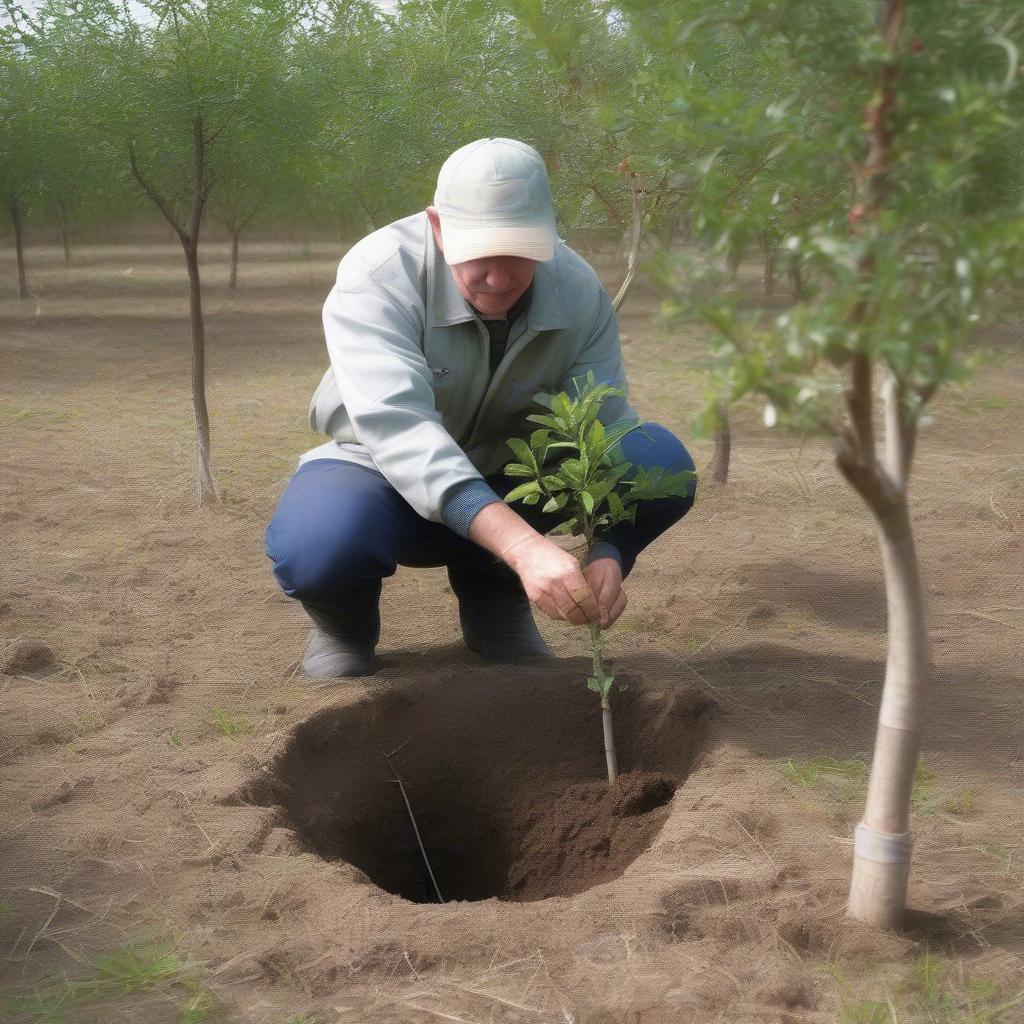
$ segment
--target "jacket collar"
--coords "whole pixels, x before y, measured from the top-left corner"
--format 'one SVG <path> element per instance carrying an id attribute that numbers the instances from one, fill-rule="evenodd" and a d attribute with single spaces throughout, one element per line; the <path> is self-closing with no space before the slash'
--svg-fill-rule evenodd
<path id="1" fill-rule="evenodd" d="M 455 280 L 437 245 L 427 215 L 422 213 L 425 226 L 426 317 L 430 327 L 448 326 L 474 320 L 475 314 L 458 290 Z M 538 262 L 533 279 L 533 293 L 527 315 L 527 329 L 532 332 L 561 329 L 571 326 L 573 321 L 563 300 L 559 270 L 559 242 L 555 249 L 555 258 L 548 262 Z"/>

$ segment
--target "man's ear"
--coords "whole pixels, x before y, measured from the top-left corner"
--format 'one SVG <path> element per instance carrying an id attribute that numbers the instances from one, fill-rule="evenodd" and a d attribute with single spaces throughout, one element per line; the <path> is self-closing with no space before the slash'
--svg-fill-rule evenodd
<path id="1" fill-rule="evenodd" d="M 427 206 L 426 212 L 433 231 L 434 237 L 439 250 L 443 253 L 444 249 L 443 245 L 442 238 L 439 214 L 435 206 Z"/>

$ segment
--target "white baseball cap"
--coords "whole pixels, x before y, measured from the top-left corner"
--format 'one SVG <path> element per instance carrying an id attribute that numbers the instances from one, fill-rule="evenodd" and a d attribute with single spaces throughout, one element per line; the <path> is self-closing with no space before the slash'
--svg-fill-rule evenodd
<path id="1" fill-rule="evenodd" d="M 519 141 L 505 138 L 485 138 L 466 145 L 449 156 L 440 170 L 433 205 L 438 209 L 445 262 L 450 265 L 489 256 L 512 255 L 542 261 L 552 260 L 557 235 L 548 179 L 543 159 L 533 147 Z"/>

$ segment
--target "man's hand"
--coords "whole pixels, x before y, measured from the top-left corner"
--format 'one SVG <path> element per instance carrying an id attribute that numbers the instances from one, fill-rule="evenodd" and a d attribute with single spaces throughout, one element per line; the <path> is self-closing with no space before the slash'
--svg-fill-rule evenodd
<path id="1" fill-rule="evenodd" d="M 482 508 L 473 519 L 469 531 L 469 539 L 489 550 L 512 568 L 520 578 L 529 600 L 553 619 L 563 619 L 578 625 L 600 621 L 601 611 L 590 584 L 573 556 L 540 534 L 504 503 L 494 502 Z"/>
<path id="2" fill-rule="evenodd" d="M 598 558 L 582 571 L 596 599 L 600 612 L 600 624 L 602 628 L 607 628 L 615 622 L 626 606 L 627 598 L 622 588 L 622 571 L 618 562 L 613 558 Z"/>
<path id="3" fill-rule="evenodd" d="M 539 534 L 535 538 L 525 538 L 509 546 L 502 556 L 519 576 L 529 599 L 553 619 L 564 619 L 578 626 L 598 621 L 601 613 L 596 598 L 575 557 Z"/>

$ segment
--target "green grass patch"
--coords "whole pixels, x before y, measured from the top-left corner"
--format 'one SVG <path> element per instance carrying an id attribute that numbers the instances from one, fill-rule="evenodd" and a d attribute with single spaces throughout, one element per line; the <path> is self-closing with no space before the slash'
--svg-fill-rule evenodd
<path id="1" fill-rule="evenodd" d="M 0 1019 L 11 1024 L 74 1024 L 88 1008 L 107 1001 L 115 1001 L 145 992 L 161 993 L 178 1006 L 177 1024 L 203 1024 L 209 1019 L 214 1006 L 213 997 L 198 978 L 194 965 L 181 959 L 172 943 L 125 945 L 99 956 L 87 964 L 86 969 L 75 977 L 63 972 L 19 991 L 0 992 Z M 175 990 L 182 987 L 186 990 L 184 994 Z"/>
<path id="2" fill-rule="evenodd" d="M 252 725 L 247 719 L 241 716 L 235 716 L 223 708 L 213 708 L 214 721 L 221 733 L 226 737 L 233 740 L 252 731 Z"/>
<path id="3" fill-rule="evenodd" d="M 781 766 L 782 775 L 788 781 L 804 789 L 815 789 L 828 803 L 834 817 L 847 817 L 859 809 L 866 797 L 870 763 L 866 754 L 859 754 L 851 758 L 839 758 L 827 755 L 804 759 L 788 758 Z M 969 815 L 974 809 L 974 792 L 966 787 L 952 794 L 938 786 L 936 775 L 920 758 L 916 766 L 911 798 L 911 810 L 920 816 L 931 816 L 941 813 L 962 817 Z"/>
<path id="4" fill-rule="evenodd" d="M 887 978 L 867 980 L 862 969 L 858 968 L 855 980 L 851 980 L 839 964 L 830 964 L 827 969 L 833 982 L 838 1024 L 1009 1024 L 1020 1019 L 1020 1011 L 1024 1003 L 1024 993 L 1016 993 L 991 979 L 973 976 L 926 951 L 917 962 L 889 973 Z"/>

